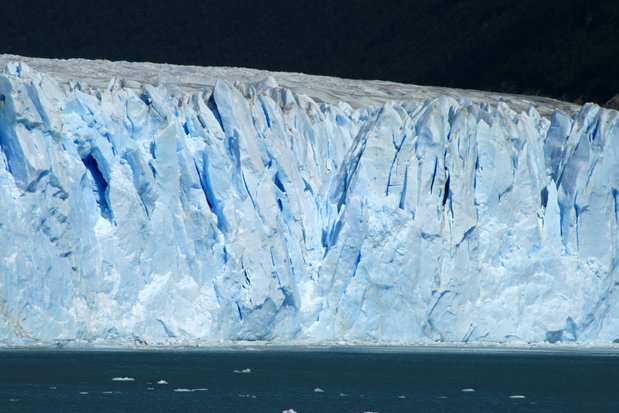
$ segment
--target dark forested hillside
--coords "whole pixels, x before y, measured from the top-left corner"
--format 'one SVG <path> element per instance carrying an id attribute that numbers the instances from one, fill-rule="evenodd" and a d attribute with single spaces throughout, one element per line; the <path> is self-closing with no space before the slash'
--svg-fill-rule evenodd
<path id="1" fill-rule="evenodd" d="M 42 57 L 76 57 L 186 64 L 238 66 L 339 76 L 544 95 L 574 101 L 593 101 L 604 103 L 619 91 L 619 0 L 359 0 L 337 1 L 293 0 L 284 1 L 248 0 L 150 0 L 135 2 L 56 0 L 42 7 L 40 2 L 0 0 L 0 52 Z"/>

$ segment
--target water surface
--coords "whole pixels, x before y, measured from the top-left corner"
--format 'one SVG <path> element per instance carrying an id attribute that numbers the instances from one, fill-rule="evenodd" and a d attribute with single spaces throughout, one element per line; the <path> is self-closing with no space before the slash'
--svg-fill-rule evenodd
<path id="1" fill-rule="evenodd" d="M 12 350 L 0 351 L 0 412 L 278 412 L 292 408 L 299 413 L 358 412 L 578 412 L 619 413 L 619 352 L 585 353 L 442 351 L 373 351 L 366 349 L 244 350 L 174 351 L 104 351 Z"/>

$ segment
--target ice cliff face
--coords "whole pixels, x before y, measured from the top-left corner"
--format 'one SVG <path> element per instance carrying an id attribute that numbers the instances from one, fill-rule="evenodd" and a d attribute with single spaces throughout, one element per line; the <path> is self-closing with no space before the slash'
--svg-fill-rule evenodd
<path id="1" fill-rule="evenodd" d="M 277 85 L 273 79 L 248 85 L 219 81 L 213 86 L 184 91 L 172 86 L 128 85 L 114 78 L 106 89 L 73 82 L 62 83 L 21 63 L 9 63 L 0 78 L 0 339 L 4 344 L 75 340 L 107 343 L 190 344 L 237 340 L 408 342 L 431 341 L 536 342 L 574 341 L 605 344 L 619 338 L 619 112 L 586 105 L 571 116 L 559 110 L 547 119 L 533 109 L 517 113 L 505 103 L 489 105 L 449 97 L 352 109 L 348 104 L 325 104 Z"/>

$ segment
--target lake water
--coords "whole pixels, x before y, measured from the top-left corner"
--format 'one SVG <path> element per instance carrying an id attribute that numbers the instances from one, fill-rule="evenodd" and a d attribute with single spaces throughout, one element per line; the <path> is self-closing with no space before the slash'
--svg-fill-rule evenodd
<path id="1" fill-rule="evenodd" d="M 12 350 L 0 351 L 0 412 L 277 412 L 292 409 L 299 413 L 358 412 L 558 412 L 619 413 L 619 352 L 577 353 L 570 351 L 553 353 L 545 352 L 414 351 L 379 351 L 368 349 L 322 349 L 159 351 L 82 351 Z"/>

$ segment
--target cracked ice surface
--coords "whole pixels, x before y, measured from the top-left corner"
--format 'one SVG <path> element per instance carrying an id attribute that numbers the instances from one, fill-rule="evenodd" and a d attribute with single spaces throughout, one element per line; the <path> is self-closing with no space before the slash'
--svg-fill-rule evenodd
<path id="1" fill-rule="evenodd" d="M 588 105 L 566 112 L 547 108 L 522 110 L 523 102 L 479 101 L 482 91 L 431 98 L 422 93 L 408 101 L 362 105 L 357 95 L 331 104 L 301 92 L 311 90 L 312 77 L 299 87 L 281 87 L 276 80 L 234 82 L 232 77 L 193 87 L 113 79 L 106 87 L 37 71 L 22 63 L 8 63 L 0 79 L 0 337 L 3 343 L 51 343 L 57 340 L 109 343 L 187 344 L 253 340 L 307 343 L 328 342 L 514 342 L 568 341 L 603 344 L 619 339 L 619 112 Z M 166 70 L 183 74 L 183 67 L 164 66 Z"/>

